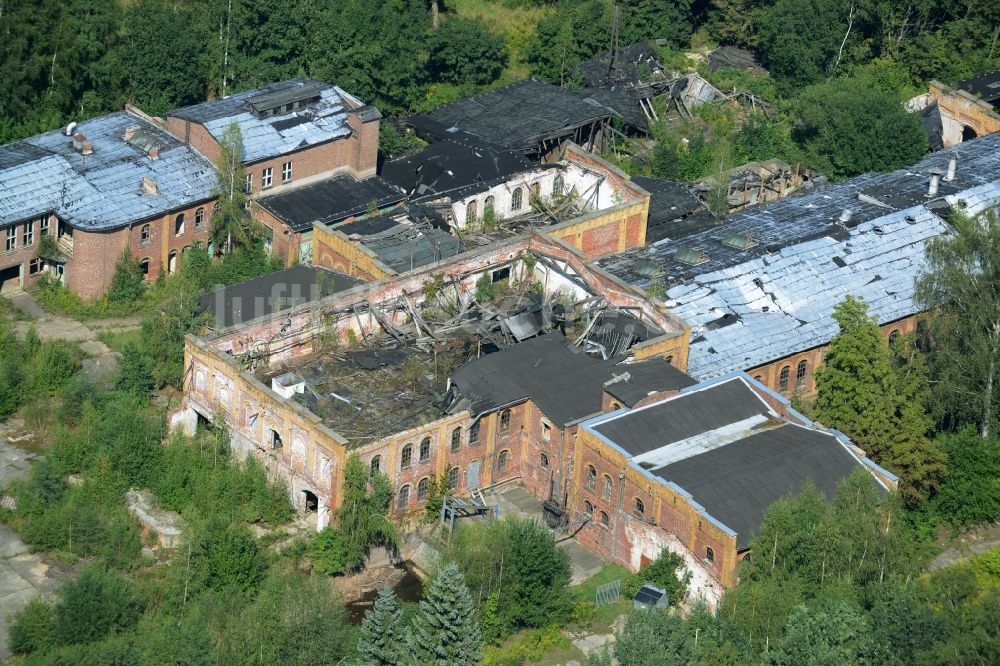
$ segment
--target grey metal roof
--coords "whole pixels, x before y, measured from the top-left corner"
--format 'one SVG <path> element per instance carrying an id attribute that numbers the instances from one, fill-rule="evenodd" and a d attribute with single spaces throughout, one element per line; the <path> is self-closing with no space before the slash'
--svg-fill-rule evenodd
<path id="1" fill-rule="evenodd" d="M 73 149 L 72 140 L 60 129 L 0 147 L 0 226 L 52 212 L 75 227 L 91 230 L 108 230 L 146 219 L 211 198 L 216 179 L 213 165 L 195 151 L 179 142 L 164 131 L 140 118 L 121 112 L 80 122 L 73 133 L 84 134 L 94 151 L 86 156 Z M 125 141 L 125 129 L 138 126 L 147 141 L 160 147 L 158 160 L 150 158 L 146 151 Z M 158 193 L 154 195 L 142 193 L 143 177 L 155 181 Z"/>
<path id="2" fill-rule="evenodd" d="M 646 247 L 600 260 L 599 265 L 627 282 L 643 288 L 656 278 L 655 266 L 668 284 L 665 300 L 673 313 L 693 327 L 687 372 L 700 379 L 758 366 L 798 351 L 826 344 L 838 330 L 831 316 L 833 307 L 849 293 L 866 299 L 873 315 L 884 324 L 919 312 L 913 300 L 914 280 L 923 266 L 924 246 L 928 240 L 949 230 L 930 208 L 963 202 L 972 213 L 1000 199 L 1000 134 L 992 134 L 934 154 L 909 168 L 886 174 L 870 174 L 814 192 L 777 201 L 731 217 L 726 223 L 680 239 L 668 238 Z M 951 183 L 942 182 L 938 201 L 925 198 L 931 170 L 945 172 L 950 155 L 958 155 L 957 178 Z M 728 246 L 721 241 L 734 232 L 749 232 L 759 244 L 746 250 Z M 709 257 L 705 263 L 689 265 L 674 258 L 682 248 L 699 250 Z M 852 210 L 850 222 L 841 225 L 838 220 L 844 208 Z"/>
<path id="3" fill-rule="evenodd" d="M 406 196 L 400 188 L 374 176 L 359 181 L 347 174 L 340 174 L 320 181 L 296 187 L 258 198 L 257 203 L 288 225 L 293 231 L 300 232 L 311 230 L 315 222 L 333 224 L 349 217 L 364 213 L 374 203 L 380 208 L 393 205 L 403 200 Z"/>
<path id="4" fill-rule="evenodd" d="M 352 131 L 347 122 L 349 107 L 344 103 L 345 98 L 358 102 L 355 98 L 336 86 L 311 79 L 297 78 L 171 111 L 168 115 L 192 121 L 202 125 L 219 141 L 229 125 L 235 121 L 241 129 L 244 145 L 243 162 L 251 163 L 289 153 L 313 145 L 350 135 Z M 320 100 L 297 109 L 264 117 L 254 113 L 253 103 L 262 107 L 314 94 L 318 95 Z"/>
<path id="5" fill-rule="evenodd" d="M 364 235 L 359 242 L 376 254 L 380 261 L 399 273 L 403 273 L 425 265 L 455 256 L 465 251 L 465 247 L 459 240 L 443 230 L 421 223 L 396 223 L 390 228 Z"/>
<path id="6" fill-rule="evenodd" d="M 784 495 L 799 491 L 804 483 L 811 480 L 819 490 L 832 499 L 837 485 L 861 463 L 834 434 L 786 421 L 773 412 L 742 375 L 689 388 L 679 396 L 649 406 L 600 417 L 582 425 L 623 450 L 632 465 L 691 494 L 693 501 L 726 527 L 736 532 L 738 549 L 747 548 L 769 506 Z"/>

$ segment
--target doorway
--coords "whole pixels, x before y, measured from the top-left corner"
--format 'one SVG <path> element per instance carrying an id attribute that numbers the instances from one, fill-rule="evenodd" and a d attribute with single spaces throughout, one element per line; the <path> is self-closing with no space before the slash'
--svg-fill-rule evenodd
<path id="1" fill-rule="evenodd" d="M 317 511 L 319 505 L 317 496 L 309 490 L 303 490 L 304 502 L 304 510 L 308 513 L 313 513 Z"/>
<path id="2" fill-rule="evenodd" d="M 20 290 L 22 286 L 21 281 L 21 265 L 17 265 L 0 270 L 0 293 L 7 293 Z"/>

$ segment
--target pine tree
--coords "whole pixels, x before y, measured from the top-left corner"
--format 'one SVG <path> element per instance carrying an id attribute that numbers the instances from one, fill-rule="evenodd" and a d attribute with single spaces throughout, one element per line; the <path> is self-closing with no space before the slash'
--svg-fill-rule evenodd
<path id="1" fill-rule="evenodd" d="M 420 607 L 407 640 L 409 651 L 406 657 L 407 663 L 415 665 L 462 666 L 478 664 L 482 656 L 482 638 L 480 628 L 475 618 L 475 607 L 457 565 L 449 564 L 440 573 L 429 588 L 425 599 L 420 602 Z"/>
<path id="2" fill-rule="evenodd" d="M 926 497 L 938 484 L 943 471 L 943 455 L 928 436 L 932 423 L 927 414 L 929 387 L 925 363 L 910 338 L 897 342 L 891 352 L 883 340 L 877 322 L 868 315 L 865 302 L 850 295 L 833 311 L 841 330 L 831 342 L 824 360 L 824 367 L 816 371 L 817 398 L 816 403 L 817 415 L 822 422 L 844 432 L 878 462 L 900 478 L 900 492 L 911 506 Z"/>
<path id="3" fill-rule="evenodd" d="M 377 666 L 398 666 L 403 660 L 402 614 L 395 595 L 390 588 L 385 587 L 380 591 L 373 608 L 366 613 L 361 626 L 361 631 L 358 641 L 358 651 L 365 664 Z"/>

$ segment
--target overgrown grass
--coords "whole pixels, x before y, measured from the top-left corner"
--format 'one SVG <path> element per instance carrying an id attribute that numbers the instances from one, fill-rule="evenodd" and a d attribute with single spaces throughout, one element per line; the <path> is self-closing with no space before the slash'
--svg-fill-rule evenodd
<path id="1" fill-rule="evenodd" d="M 108 328 L 97 331 L 97 338 L 106 345 L 113 351 L 121 353 L 126 345 L 130 343 L 141 346 L 144 336 L 143 332 L 139 329 L 125 330 L 116 330 Z"/>
<path id="2" fill-rule="evenodd" d="M 631 609 L 630 602 L 624 599 L 598 608 L 594 605 L 596 592 L 599 586 L 621 579 L 623 588 L 629 577 L 634 575 L 626 568 L 620 564 L 608 563 L 593 576 L 579 584 L 569 587 L 569 595 L 574 604 L 570 626 L 596 633 L 610 632 L 613 624 L 620 615 L 628 613 Z"/>

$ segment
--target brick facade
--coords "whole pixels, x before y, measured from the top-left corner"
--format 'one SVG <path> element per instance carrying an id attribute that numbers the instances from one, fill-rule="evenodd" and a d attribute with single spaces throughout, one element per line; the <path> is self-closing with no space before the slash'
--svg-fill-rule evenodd
<path id="1" fill-rule="evenodd" d="M 43 273 L 40 262 L 36 262 L 39 244 L 41 240 L 43 220 L 48 222 L 48 234 L 55 238 L 58 222 L 54 215 L 44 215 L 0 228 L 0 270 L 5 274 L 4 282 L 11 282 L 10 286 L 27 287 L 32 285 Z M 7 247 L 9 230 L 13 230 L 13 248 L 8 251 Z M 32 268 L 37 269 L 33 273 Z"/>

